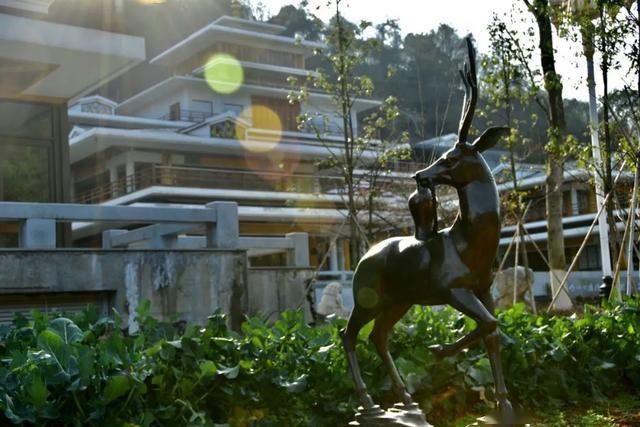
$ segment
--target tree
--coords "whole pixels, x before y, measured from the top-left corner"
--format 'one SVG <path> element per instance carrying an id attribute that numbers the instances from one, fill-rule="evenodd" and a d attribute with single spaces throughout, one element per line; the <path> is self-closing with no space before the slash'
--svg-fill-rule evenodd
<path id="1" fill-rule="evenodd" d="M 562 190 L 564 166 L 564 157 L 562 153 L 562 144 L 565 138 L 566 127 L 562 92 L 563 88 L 560 76 L 556 72 L 550 9 L 548 0 L 523 0 L 529 11 L 534 17 L 538 28 L 540 57 L 545 89 L 547 93 L 549 112 L 549 124 L 546 166 L 546 208 L 548 237 L 547 241 L 548 257 L 550 265 L 550 280 L 552 292 L 556 293 L 561 281 L 565 274 L 566 265 L 562 218 L 563 218 L 563 194 Z M 561 296 L 557 300 L 554 308 L 560 310 L 571 310 L 572 304 L 567 294 L 562 291 Z"/>
<path id="2" fill-rule="evenodd" d="M 372 234 L 377 196 L 381 195 L 379 180 L 389 161 L 403 155 L 403 150 L 397 148 L 397 142 L 406 142 L 407 136 L 402 132 L 397 139 L 382 138 L 382 130 L 397 117 L 399 112 L 395 98 L 389 97 L 377 108 L 360 121 L 361 131 L 357 130 L 356 104 L 359 99 L 371 97 L 375 87 L 370 77 L 356 73 L 357 69 L 368 55 L 379 46 L 379 38 L 365 39 L 362 34 L 372 25 L 368 21 L 355 25 L 345 20 L 341 13 L 342 0 L 331 0 L 326 5 L 335 8 L 336 13 L 329 26 L 327 33 L 328 50 L 320 53 L 328 66 L 328 71 L 320 69 L 311 78 L 311 82 L 305 82 L 290 96 L 291 102 L 302 102 L 308 98 L 310 90 L 319 90 L 330 95 L 335 111 L 328 113 L 303 114 L 299 118 L 300 127 L 314 130 L 318 139 L 327 149 L 330 157 L 321 163 L 321 167 L 329 168 L 340 174 L 344 181 L 344 200 L 349 228 L 351 262 L 358 260 Z M 339 148 L 327 139 L 327 130 L 335 117 L 339 122 L 341 142 Z M 359 218 L 362 212 L 367 212 L 367 221 L 365 227 Z M 293 86 L 298 86 L 299 82 L 295 79 L 289 79 Z"/>
<path id="3" fill-rule="evenodd" d="M 287 27 L 281 35 L 291 37 L 299 35 L 303 37 L 307 40 L 317 41 L 321 39 L 322 33 L 324 26 L 321 20 L 303 8 L 298 8 L 292 5 L 286 5 L 281 8 L 278 13 L 270 18 L 267 22 Z"/>
<path id="4" fill-rule="evenodd" d="M 488 28 L 491 39 L 491 54 L 483 60 L 484 71 L 482 80 L 484 84 L 485 112 L 501 115 L 503 122 L 512 130 L 507 140 L 507 147 L 509 151 L 510 177 L 512 182 L 513 190 L 509 193 L 506 205 L 509 212 L 514 216 L 518 229 L 518 246 L 523 264 L 527 272 L 529 265 L 525 242 L 524 215 L 523 194 L 519 189 L 517 176 L 515 146 L 524 145 L 525 139 L 520 136 L 520 129 L 524 123 L 525 127 L 532 120 L 521 121 L 513 117 L 514 104 L 518 101 L 523 103 L 537 95 L 537 90 L 531 90 L 526 81 L 522 66 L 522 50 L 517 38 L 509 29 L 506 23 L 495 15 Z"/>

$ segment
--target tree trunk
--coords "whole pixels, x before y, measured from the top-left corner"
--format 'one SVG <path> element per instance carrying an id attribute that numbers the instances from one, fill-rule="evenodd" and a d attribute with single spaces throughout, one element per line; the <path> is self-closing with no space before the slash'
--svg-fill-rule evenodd
<path id="1" fill-rule="evenodd" d="M 606 16 L 603 5 L 600 5 L 600 29 L 601 47 L 600 52 L 602 56 L 601 68 L 603 83 L 603 104 L 604 102 L 603 115 L 604 149 L 602 152 L 602 156 L 604 171 L 604 189 L 605 195 L 612 191 L 612 194 L 608 200 L 606 208 L 606 216 L 609 227 L 610 245 L 610 249 L 613 260 L 618 260 L 620 252 L 624 249 L 620 246 L 616 220 L 614 215 L 615 205 L 617 199 L 613 182 L 611 157 L 613 152 L 610 125 L 608 86 L 608 75 L 610 59 L 609 58 L 606 22 Z M 618 284 L 614 283 L 613 286 L 617 288 Z"/>
<path id="2" fill-rule="evenodd" d="M 565 134 L 565 122 L 561 80 L 555 69 L 555 63 L 552 31 L 548 8 L 548 0 L 535 0 L 531 3 L 525 0 L 536 20 L 539 31 L 539 47 L 544 78 L 544 87 L 548 94 L 550 119 L 549 140 L 549 147 L 546 164 L 546 206 L 548 237 L 547 246 L 551 269 L 550 274 L 551 291 L 555 294 L 565 274 L 566 265 L 562 219 L 563 215 L 563 193 L 562 188 L 563 180 L 564 160 L 559 149 Z M 567 293 L 563 290 L 552 309 L 558 311 L 565 311 L 572 309 L 572 303 Z"/>

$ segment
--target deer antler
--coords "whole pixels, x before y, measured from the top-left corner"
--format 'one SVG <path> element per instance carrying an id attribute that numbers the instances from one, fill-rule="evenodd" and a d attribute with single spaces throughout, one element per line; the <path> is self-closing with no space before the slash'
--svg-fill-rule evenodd
<path id="1" fill-rule="evenodd" d="M 462 80 L 465 86 L 465 95 L 462 114 L 458 132 L 458 143 L 465 143 L 474 113 L 478 96 L 477 77 L 476 72 L 475 51 L 470 37 L 467 37 L 466 40 L 469 59 L 468 65 L 466 62 L 463 70 L 459 70 Z"/>

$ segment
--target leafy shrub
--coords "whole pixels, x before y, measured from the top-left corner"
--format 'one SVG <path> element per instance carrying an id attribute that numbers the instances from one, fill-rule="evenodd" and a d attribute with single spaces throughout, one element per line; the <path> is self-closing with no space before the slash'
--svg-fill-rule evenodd
<path id="1" fill-rule="evenodd" d="M 148 305 L 143 305 L 139 313 L 141 331 L 132 337 L 122 333 L 118 319 L 99 319 L 90 309 L 72 319 L 33 313 L 33 321 L 17 316 L 13 325 L 0 328 L 0 421 L 38 425 L 153 426 L 229 424 L 233 426 L 323 426 L 346 425 L 357 405 L 338 334 L 345 322 L 340 320 L 316 327 L 306 326 L 300 313 L 284 313 L 279 321 L 269 325 L 257 318 L 247 319 L 240 335 L 228 329 L 223 316 L 213 316 L 205 327 L 189 326 L 184 330 L 148 317 Z M 640 388 L 640 303 L 631 299 L 623 305 L 601 309 L 587 307 L 582 315 L 569 317 L 531 316 L 519 306 L 500 314 L 505 371 L 512 396 L 530 410 L 595 399 Z M 483 348 L 477 346 L 449 359 L 435 360 L 427 349 L 430 344 L 449 342 L 472 329 L 474 323 L 449 308 L 437 311 L 418 306 L 396 326 L 391 349 L 410 392 L 428 414 L 429 421 L 442 423 L 492 400 L 492 376 Z M 363 330 L 358 349 L 363 374 L 376 400 L 390 405 L 394 400 L 388 378 Z"/>

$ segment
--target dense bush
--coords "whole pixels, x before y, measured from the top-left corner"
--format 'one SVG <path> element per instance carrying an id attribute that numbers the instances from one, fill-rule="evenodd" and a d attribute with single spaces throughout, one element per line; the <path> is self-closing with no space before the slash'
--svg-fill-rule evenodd
<path id="1" fill-rule="evenodd" d="M 121 333 L 118 320 L 98 319 L 91 310 L 73 318 L 50 318 L 35 312 L 31 322 L 22 317 L 0 330 L 0 412 L 0 422 L 29 423 L 40 425 L 155 426 L 232 424 L 237 426 L 344 425 L 351 418 L 356 404 L 337 332 L 344 320 L 314 328 L 304 324 L 298 313 L 284 313 L 280 321 L 269 325 L 256 318 L 245 321 L 241 335 L 228 330 L 222 316 L 214 316 L 204 328 L 189 326 L 184 330 L 148 318 L 145 306 L 140 313 L 141 332 L 132 337 Z M 581 316 L 555 317 L 527 315 L 519 306 L 500 315 L 503 338 L 504 365 L 513 397 L 531 409 L 606 397 L 611 393 L 627 392 L 640 387 L 640 303 L 635 299 L 618 306 L 603 310 L 587 307 Z M 418 307 L 396 327 L 391 349 L 408 387 L 433 422 L 441 424 L 491 398 L 492 381 L 489 364 L 481 347 L 473 348 L 457 356 L 436 362 L 427 349 L 430 344 L 452 341 L 473 326 L 472 322 L 451 310 L 434 311 Z M 363 330 L 359 351 L 364 376 L 378 402 L 391 403 L 390 384 Z"/>

